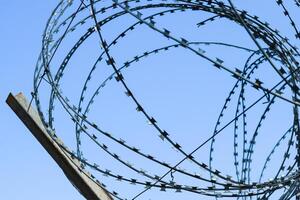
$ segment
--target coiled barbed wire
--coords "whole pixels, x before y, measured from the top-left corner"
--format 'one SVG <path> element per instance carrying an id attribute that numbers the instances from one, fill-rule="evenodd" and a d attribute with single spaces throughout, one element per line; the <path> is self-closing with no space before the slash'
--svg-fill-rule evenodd
<path id="1" fill-rule="evenodd" d="M 299 53 L 296 44 L 300 38 L 297 21 L 293 15 L 299 11 L 299 2 L 295 0 L 294 5 L 279 0 L 268 2 L 283 11 L 288 36 L 283 35 L 267 22 L 235 6 L 231 0 L 224 2 L 213 0 L 144 0 L 113 1 L 90 0 L 61 0 L 50 16 L 45 29 L 42 42 L 42 50 L 37 63 L 34 75 L 34 88 L 32 95 L 43 123 L 53 138 L 57 138 L 56 131 L 67 145 L 60 145 L 68 152 L 82 163 L 82 167 L 94 172 L 90 177 L 101 186 L 106 188 L 116 199 L 136 199 L 147 193 L 153 198 L 165 199 L 162 195 L 156 196 L 158 190 L 163 191 L 170 199 L 194 198 L 198 197 L 212 199 L 227 197 L 239 199 L 291 199 L 299 194 L 299 160 L 300 150 L 298 146 L 300 140 L 298 108 L 300 104 L 299 95 Z M 202 108 L 195 116 L 204 122 L 192 123 L 190 118 L 183 118 L 179 121 L 181 113 L 175 109 L 193 112 L 196 107 Z M 183 84 L 188 84 L 191 96 L 186 96 L 187 92 L 179 90 Z M 197 105 L 192 105 L 188 102 L 195 98 L 200 100 Z M 112 178 L 105 181 L 99 178 L 99 174 Z M 153 102 L 165 102 L 165 105 L 153 106 Z M 168 83 L 175 88 L 166 91 Z M 162 98 L 165 93 L 170 95 L 171 99 Z M 144 121 L 149 122 L 147 127 L 139 124 Z M 184 63 L 183 69 L 187 74 L 177 68 Z M 151 92 L 151 87 L 155 87 L 157 81 L 159 86 Z M 175 108 L 168 111 L 167 106 L 174 106 Z M 190 80 L 200 80 L 191 85 Z M 120 90 L 126 93 L 121 98 Z M 157 68 L 158 63 L 165 67 Z M 200 95 L 199 90 L 206 90 Z M 152 80 L 147 84 L 148 77 Z"/>

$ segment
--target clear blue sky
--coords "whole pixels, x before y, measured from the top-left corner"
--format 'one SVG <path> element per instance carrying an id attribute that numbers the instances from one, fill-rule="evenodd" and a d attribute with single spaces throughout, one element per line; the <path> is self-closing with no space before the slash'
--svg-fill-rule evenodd
<path id="1" fill-rule="evenodd" d="M 22 91 L 28 98 L 32 89 L 32 79 L 35 65 L 41 46 L 41 38 L 45 23 L 54 7 L 59 1 L 40 1 L 36 0 L 22 1 L 13 1 L 3 0 L 0 6 L 0 16 L 1 20 L 0 25 L 0 52 L 1 63 L 0 72 L 1 76 L 0 81 L 1 100 L 0 107 L 1 113 L 0 117 L 2 126 L 1 131 L 0 149 L 2 156 L 0 168 L 0 199 L 19 200 L 24 199 L 71 199 L 78 200 L 83 199 L 81 196 L 66 179 L 61 171 L 41 146 L 18 119 L 5 103 L 5 100 L 9 92 L 16 93 Z"/>
<path id="2" fill-rule="evenodd" d="M 4 102 L 9 92 L 16 94 L 21 91 L 29 98 L 32 90 L 34 67 L 41 48 L 41 38 L 45 24 L 53 9 L 59 1 L 46 1 L 30 0 L 26 1 L 4 0 L 0 6 L 0 100 L 1 137 L 0 142 L 1 161 L 0 170 L 0 199 L 16 200 L 37 199 L 66 199 L 79 200 L 83 198 L 69 182 L 55 163 Z M 156 59 L 149 58 L 149 61 L 141 61 L 141 67 L 124 73 L 127 81 L 153 115 L 157 117 L 167 130 L 173 133 L 175 139 L 182 142 L 189 151 L 210 136 L 216 118 L 227 94 L 233 83 L 230 75 L 220 73 L 214 68 L 205 68 L 208 62 L 203 62 L 183 51 L 163 54 Z M 142 129 L 146 134 L 151 132 L 148 128 L 136 124 L 137 121 L 143 123 L 145 119 L 130 114 L 132 103 L 125 100 L 123 95 L 115 92 L 124 91 L 113 82 L 103 93 L 103 100 L 98 104 L 99 108 L 91 114 L 91 118 L 97 122 L 101 122 L 104 127 L 121 137 L 128 138 L 131 143 L 138 145 L 143 141 L 148 141 L 148 137 L 140 134 Z M 243 29 L 234 27 L 229 25 L 224 28 L 219 24 L 218 28 L 204 29 L 196 33 L 182 27 L 175 36 L 185 37 L 191 41 L 210 41 L 216 39 L 257 49 Z M 280 18 L 283 14 L 274 1 L 269 0 L 262 2 L 257 7 L 259 1 L 236 1 L 237 5 L 259 16 L 273 24 L 285 35 L 291 36 L 286 18 Z M 129 41 L 134 43 L 124 43 L 122 48 L 112 51 L 122 60 L 124 55 L 128 60 L 138 53 L 143 52 L 140 43 L 145 42 L 145 48 L 149 49 L 160 46 L 152 44 L 151 39 L 155 40 L 157 35 L 153 36 L 147 31 L 129 34 Z M 289 123 L 284 123 L 284 127 L 277 123 L 286 120 L 291 110 L 289 106 L 287 113 L 284 106 L 275 108 L 275 113 L 267 124 L 266 132 L 271 131 L 270 127 L 278 131 L 272 139 L 276 140 Z M 245 56 L 244 54 L 220 48 L 219 52 L 205 46 L 201 48 L 216 54 L 213 56 L 224 58 L 226 63 L 233 69 L 239 66 L 246 58 L 234 56 Z M 91 42 L 91 48 L 82 53 L 82 57 L 74 57 L 76 65 L 72 66 L 85 67 L 85 62 L 89 57 L 95 58 L 97 47 Z M 179 26 L 186 27 L 194 25 L 197 20 L 194 15 L 190 15 L 184 20 L 174 20 L 167 26 L 173 31 Z M 224 163 L 231 164 L 232 160 L 232 149 L 222 151 L 218 149 L 215 156 L 220 158 L 215 162 L 220 165 Z M 75 83 L 73 78 L 67 76 L 65 83 L 65 89 L 75 96 L 72 89 L 83 85 L 79 81 Z M 159 156 L 161 152 L 154 148 L 160 146 L 160 141 L 155 140 L 155 145 L 145 142 L 144 149 Z M 107 37 L 121 26 L 120 22 L 103 31 Z M 165 148 L 166 154 L 164 158 L 173 162 L 180 160 L 181 156 L 169 158 L 172 150 Z M 71 123 L 58 125 L 58 130 L 72 131 L 73 127 Z M 196 155 L 203 158 L 202 162 L 208 162 L 207 147 Z M 263 141 L 258 149 L 263 150 L 265 141 L 269 140 L 270 136 L 265 134 L 259 141 Z M 83 72 L 71 68 L 69 72 L 81 79 Z M 228 141 L 228 147 L 232 147 L 232 138 L 228 139 L 226 135 L 217 141 Z M 74 138 L 74 134 L 61 136 L 71 142 Z M 262 74 L 262 79 L 268 85 L 268 79 L 273 76 Z M 258 155 L 259 165 L 269 150 L 263 155 Z M 224 167 L 225 172 L 230 174 L 232 167 Z M 229 153 L 230 159 L 224 159 L 223 154 Z M 169 66 L 160 73 L 155 73 L 161 70 L 162 66 Z M 170 41 L 157 40 L 168 45 Z M 125 136 L 122 131 L 132 133 Z M 113 163 L 105 167 L 114 168 Z M 255 109 L 252 118 L 256 118 Z M 170 18 L 160 23 L 169 22 Z M 158 199 L 162 199 L 158 196 L 151 196 Z M 211 91 L 219 91 L 217 95 Z M 232 129 L 225 133 L 231 134 Z M 199 65 L 205 69 L 198 69 Z M 116 147 L 116 151 L 123 152 Z M 273 10 L 266 12 L 267 8 Z M 130 194 L 135 192 L 127 190 Z M 299 46 L 299 41 L 294 44 Z M 179 58 L 184 54 L 184 59 Z M 126 190 L 127 186 L 120 190 Z M 270 3 L 270 8 L 266 5 Z M 126 50 L 130 47 L 131 51 Z"/>

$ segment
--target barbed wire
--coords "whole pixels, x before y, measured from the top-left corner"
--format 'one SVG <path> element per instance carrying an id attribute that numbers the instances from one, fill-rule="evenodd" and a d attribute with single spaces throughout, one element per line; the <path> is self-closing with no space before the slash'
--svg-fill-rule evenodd
<path id="1" fill-rule="evenodd" d="M 94 175 L 89 176 L 101 186 L 107 188 L 116 199 L 137 199 L 151 189 L 189 193 L 215 198 L 229 197 L 240 199 L 267 199 L 271 197 L 279 199 L 290 199 L 299 193 L 299 144 L 300 140 L 298 110 L 299 102 L 299 53 L 297 47 L 268 23 L 263 21 L 258 17 L 236 7 L 230 0 L 226 3 L 214 0 L 155 0 L 139 1 L 131 0 L 123 1 L 79 0 L 61 0 L 50 16 L 43 35 L 42 50 L 36 65 L 32 96 L 42 121 L 52 138 L 56 141 L 60 136 L 55 133 L 58 126 L 54 118 L 58 118 L 60 124 L 73 124 L 75 145 L 70 149 L 69 145 L 60 144 L 63 149 L 81 162 L 83 168 L 134 186 L 132 197 L 122 197 L 114 189 L 110 189 Z M 126 73 L 131 70 L 136 63 L 143 63 L 147 59 L 172 52 L 178 50 L 183 50 L 203 61 L 217 74 L 230 77 L 234 84 L 222 105 L 211 134 L 205 133 L 206 137 L 194 147 L 190 149 L 179 140 L 176 134 L 163 128 L 163 123 L 159 123 L 159 116 L 153 117 L 151 109 L 143 104 L 137 93 L 128 83 Z M 137 148 L 125 133 L 122 138 L 118 138 L 118 134 L 106 131 L 102 124 L 93 119 L 90 111 L 97 110 L 95 104 L 107 86 L 114 81 L 122 89 L 137 112 L 153 129 L 153 135 L 172 151 L 177 161 L 167 162 L 144 149 L 145 145 L 155 141 L 142 141 Z M 248 34 L 240 33 L 240 37 L 251 39 L 252 43 L 240 44 L 196 37 L 179 36 L 182 30 L 173 30 L 162 23 L 162 19 L 179 19 L 176 15 L 190 15 L 192 13 L 205 17 L 194 24 L 197 31 L 208 29 L 212 33 L 218 22 L 225 24 L 230 23 L 242 27 Z M 292 121 L 281 125 L 286 130 L 276 140 L 271 150 L 264 149 L 268 153 L 260 166 L 260 173 L 252 172 L 256 143 L 266 131 L 263 127 L 267 119 L 272 117 L 271 111 L 278 104 L 284 104 L 293 110 Z M 148 47 L 134 55 L 127 54 L 129 50 L 122 48 L 123 55 L 115 52 L 127 39 L 130 45 L 137 45 L 137 50 L 144 45 L 131 41 L 130 37 L 136 32 L 141 31 L 141 27 L 161 38 L 161 41 L 150 41 L 157 44 L 154 48 Z M 223 148 L 224 144 L 218 145 L 219 138 L 231 127 L 232 144 L 226 144 L 232 148 L 232 166 L 225 167 L 230 169 L 230 176 L 215 159 L 218 155 L 214 150 Z M 72 62 L 76 62 L 80 65 L 85 65 L 85 61 L 80 62 L 74 58 L 82 53 L 81 49 L 87 51 L 95 51 L 96 55 L 88 55 L 95 60 L 87 62 L 92 67 L 84 67 L 85 73 L 79 71 L 71 78 L 72 86 L 62 90 Z M 278 0 L 273 3 L 280 7 L 297 42 L 300 38 L 296 19 L 288 7 L 283 1 Z M 103 162 L 90 161 L 85 145 L 87 140 L 106 155 Z M 224 48 L 229 52 L 235 52 L 242 57 L 229 59 L 243 60 L 242 55 L 246 55 L 243 63 L 233 67 L 231 62 L 225 63 L 226 51 L 217 50 Z M 156 171 L 143 162 L 132 163 L 123 150 L 155 166 Z M 269 180 L 263 179 L 272 160 L 277 160 L 276 167 L 272 166 L 274 173 Z M 105 168 L 106 161 L 112 161 L 127 171 L 118 172 L 118 168 Z M 255 117 L 255 125 L 248 125 L 254 118 L 249 116 L 249 112 L 257 108 L 262 113 Z M 208 162 L 196 155 L 201 150 L 209 143 L 206 153 Z M 72 88 L 82 78 L 83 80 L 76 94 L 69 95 Z M 274 72 L 275 79 L 262 72 L 267 66 Z M 217 57 L 208 52 L 211 47 L 222 55 Z M 91 40 L 95 49 L 90 50 L 85 47 Z M 192 167 L 182 168 L 187 159 Z M 101 82 L 98 74 L 101 69 L 104 77 Z M 121 65 L 121 56 L 129 55 Z M 299 2 L 295 0 L 295 9 L 299 9 Z M 62 121 L 61 115 L 67 116 L 68 120 Z M 173 77 L 167 77 L 168 81 L 174 81 Z M 283 156 L 274 156 L 280 152 Z M 188 140 L 195 140 L 196 135 Z M 146 39 L 142 34 L 138 37 Z M 129 195 L 123 192 L 122 196 Z M 118 149 L 111 147 L 117 145 Z M 114 152 L 119 149 L 121 153 Z M 262 77 L 258 77 L 262 73 Z"/>

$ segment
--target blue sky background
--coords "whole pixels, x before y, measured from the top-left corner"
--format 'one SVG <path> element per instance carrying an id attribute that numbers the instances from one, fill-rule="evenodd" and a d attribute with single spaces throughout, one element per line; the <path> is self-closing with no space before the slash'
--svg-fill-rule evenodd
<path id="1" fill-rule="evenodd" d="M 29 98 L 33 83 L 33 73 L 37 58 L 41 48 L 41 39 L 45 24 L 51 12 L 59 1 L 39 1 L 35 0 L 21 1 L 13 1 L 3 0 L 0 6 L 0 93 L 1 129 L 0 150 L 1 154 L 0 169 L 0 199 L 18 200 L 23 199 L 83 199 L 79 193 L 75 190 L 55 163 L 36 140 L 4 102 L 9 92 L 16 94 L 21 91 Z M 143 61 L 138 66 L 143 66 L 134 70 L 129 69 L 124 74 L 129 84 L 152 114 L 157 117 L 167 130 L 174 134 L 175 140 L 182 141 L 189 152 L 212 133 L 201 135 L 212 130 L 214 123 L 208 123 L 215 119 L 233 82 L 229 74 L 216 73 L 216 68 L 205 68 L 207 63 L 201 62 L 191 55 L 181 50 L 160 55 L 156 58 Z M 151 137 L 139 133 L 151 133 L 148 127 L 144 127 L 145 119 L 131 113 L 133 104 L 126 100 L 123 94 L 123 89 L 114 82 L 105 89 L 101 100 L 91 114 L 91 119 L 103 125 L 105 129 L 112 131 L 121 137 L 128 138 L 131 143 L 138 145 L 143 141 L 150 141 Z M 212 40 L 216 38 L 255 49 L 255 46 L 242 28 L 229 25 L 223 28 L 219 22 L 218 28 L 211 27 L 200 31 L 199 35 L 195 32 L 183 28 L 175 35 L 187 37 L 189 41 L 198 40 Z M 280 29 L 283 34 L 294 39 L 285 18 L 281 18 L 282 12 L 276 5 L 274 1 L 268 0 L 255 5 L 252 1 L 236 1 L 238 7 L 244 8 L 270 22 Z M 162 44 L 170 43 L 146 30 L 133 33 L 129 37 L 129 43 L 121 43 L 121 48 L 112 50 L 113 54 L 118 56 L 120 60 L 131 58 L 138 53 L 143 52 L 143 47 L 150 49 L 158 46 L 150 41 L 157 39 Z M 82 51 L 80 56 L 76 55 L 70 65 L 77 67 L 68 69 L 68 73 L 77 77 L 75 84 L 73 76 L 66 76 L 63 88 L 67 94 L 74 95 L 74 88 L 82 86 L 81 79 L 86 77 L 84 72 L 86 61 L 91 63 L 97 54 L 97 48 L 93 41 L 88 44 L 89 49 Z M 270 127 L 278 131 L 272 139 L 276 140 L 288 126 L 290 107 L 279 101 L 279 106 L 274 109 L 274 114 L 267 123 L 267 128 L 263 131 L 270 132 Z M 232 67 L 239 66 L 245 59 L 245 54 L 221 48 L 219 52 L 213 48 L 205 47 L 211 53 L 225 58 L 225 63 Z M 161 147 L 160 141 L 154 140 L 155 144 L 145 142 L 144 149 L 148 152 L 163 156 L 173 162 L 180 160 L 180 156 L 170 158 L 169 149 Z M 74 129 L 67 116 L 57 114 L 58 119 L 66 120 L 67 124 L 57 124 L 58 130 L 61 130 L 61 136 L 70 146 L 74 145 L 74 135 L 65 134 Z M 187 15 L 186 21 L 168 18 L 160 24 L 167 25 L 173 31 L 179 26 L 186 27 L 197 22 L 195 15 Z M 224 163 L 231 164 L 232 160 L 232 148 L 228 150 L 230 159 L 225 159 L 223 155 L 226 151 L 218 150 L 216 155 L 220 160 L 216 161 L 216 165 Z M 110 38 L 122 23 L 116 23 L 103 30 L 106 37 Z M 89 146 L 90 143 L 83 138 L 84 144 L 90 148 L 83 149 L 90 155 L 98 149 Z M 273 76 L 271 71 L 260 71 L 260 75 L 267 81 Z M 269 134 L 260 138 L 261 143 L 260 150 L 266 148 L 265 141 L 271 140 Z M 232 146 L 232 138 L 223 135 L 218 141 L 228 142 L 228 147 Z M 202 151 L 196 154 L 207 162 L 207 147 Z M 252 91 L 250 101 L 261 94 Z M 193 66 L 186 71 L 184 67 L 193 62 Z M 257 157 L 260 165 L 263 160 L 263 155 Z M 231 167 L 225 168 L 226 173 L 230 173 Z M 205 67 L 201 70 L 197 69 L 198 64 Z M 126 186 L 122 189 L 133 194 Z M 198 134 L 200 134 L 196 141 L 192 136 Z M 115 168 L 113 162 L 106 167 Z M 111 144 L 118 151 L 123 153 L 121 149 Z M 90 156 L 101 163 L 103 160 Z M 256 118 L 256 109 L 251 117 Z M 123 131 L 132 133 L 124 136 Z M 145 197 L 140 199 L 150 198 L 152 193 Z M 283 127 L 279 122 L 286 122 Z M 231 129 L 224 133 L 231 134 Z M 163 66 L 168 66 L 160 72 Z M 265 11 L 272 8 L 272 12 Z M 146 45 L 139 45 L 144 41 Z M 134 157 L 133 162 L 139 160 Z M 154 83 L 152 77 L 156 77 Z M 169 77 L 174 78 L 170 82 Z M 214 106 L 208 107 L 208 103 Z M 213 92 L 219 90 L 218 94 Z M 242 57 L 235 57 L 237 54 Z M 181 59 L 182 54 L 185 59 Z M 92 61 L 87 60 L 92 57 Z"/>
<path id="2" fill-rule="evenodd" d="M 15 93 L 22 92 L 29 98 L 32 88 L 32 84 L 34 68 L 41 46 L 41 38 L 45 23 L 54 7 L 58 1 L 40 1 L 36 0 L 22 1 L 16 1 L 2 0 L 0 7 L 0 27 L 0 52 L 1 63 L 0 72 L 1 76 L 0 81 L 0 116 L 2 128 L 1 128 L 0 151 L 2 155 L 0 167 L 0 199 L 20 200 L 23 199 L 72 199 L 77 200 L 84 199 L 72 186 L 52 159 L 8 107 L 5 103 L 6 98 L 9 92 Z"/>

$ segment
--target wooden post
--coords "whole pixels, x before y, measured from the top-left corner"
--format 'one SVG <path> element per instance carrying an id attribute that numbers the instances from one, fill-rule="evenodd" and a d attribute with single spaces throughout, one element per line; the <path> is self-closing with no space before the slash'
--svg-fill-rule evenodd
<path id="1" fill-rule="evenodd" d="M 48 134 L 36 110 L 31 107 L 28 109 L 29 105 L 28 102 L 22 93 L 14 96 L 10 93 L 6 101 L 7 103 L 25 125 L 29 129 L 33 135 L 56 162 L 62 170 L 66 176 L 71 182 L 80 192 L 86 199 L 91 200 L 113 200 L 109 193 L 96 182 L 91 178 L 90 174 L 81 167 L 80 163 L 77 159 L 72 157 L 62 146 L 64 146 L 62 142 L 58 138 L 52 137 Z"/>

